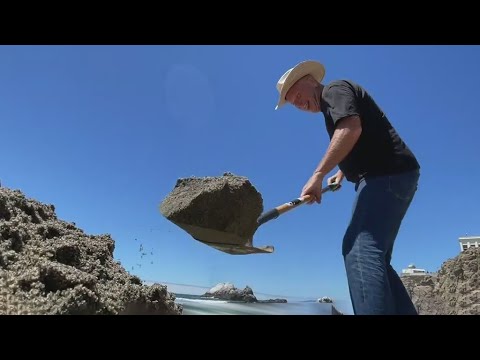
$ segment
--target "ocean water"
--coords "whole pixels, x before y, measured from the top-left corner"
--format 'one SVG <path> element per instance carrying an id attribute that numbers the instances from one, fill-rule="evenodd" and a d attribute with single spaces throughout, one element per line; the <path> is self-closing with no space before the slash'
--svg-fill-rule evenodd
<path id="1" fill-rule="evenodd" d="M 183 314 L 186 315 L 330 315 L 334 314 L 334 304 L 328 303 L 320 303 L 315 300 L 295 301 L 289 301 L 286 303 L 248 303 L 213 299 L 209 298 L 205 298 L 199 295 L 181 294 L 176 293 L 176 303 L 183 305 Z"/>

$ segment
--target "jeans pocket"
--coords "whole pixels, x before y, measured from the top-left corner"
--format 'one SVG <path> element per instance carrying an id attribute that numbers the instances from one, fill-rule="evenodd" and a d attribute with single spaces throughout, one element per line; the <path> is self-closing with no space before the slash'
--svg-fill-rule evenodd
<path id="1" fill-rule="evenodd" d="M 389 176 L 389 191 L 397 198 L 404 201 L 409 201 L 413 198 L 418 186 L 419 172 L 409 172 L 403 174 L 393 175 Z"/>

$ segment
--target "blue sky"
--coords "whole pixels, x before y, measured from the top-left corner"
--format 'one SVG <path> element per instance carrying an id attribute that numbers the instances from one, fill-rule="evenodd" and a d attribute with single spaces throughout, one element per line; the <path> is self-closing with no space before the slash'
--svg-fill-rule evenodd
<path id="1" fill-rule="evenodd" d="M 255 292 L 289 297 L 310 298 L 329 296 L 348 302 L 348 291 L 341 253 L 341 242 L 349 217 L 354 196 L 353 184 L 345 182 L 342 191 L 325 195 L 321 205 L 303 206 L 259 228 L 254 239 L 254 245 L 275 245 L 275 253 L 267 255 L 231 256 L 203 245 L 161 216 L 158 206 L 173 188 L 177 178 L 192 176 L 218 176 L 227 171 L 248 177 L 263 197 L 265 210 L 297 197 L 329 144 L 322 114 L 302 113 L 289 105 L 274 112 L 277 99 L 276 81 L 289 68 L 306 58 L 324 62 L 326 69 L 325 82 L 345 78 L 363 85 L 374 97 L 419 160 L 422 166 L 419 190 L 397 238 L 392 264 L 399 272 L 411 262 L 430 271 L 437 271 L 443 262 L 459 253 L 458 236 L 479 235 L 478 206 L 480 178 L 478 136 L 480 129 L 478 113 L 480 48 L 476 46 L 96 46 L 0 46 L 1 181 L 3 186 L 22 190 L 27 196 L 55 206 L 58 218 L 74 222 L 88 234 L 111 234 L 116 242 L 115 256 L 132 273 L 146 280 L 210 287 L 220 282 L 230 282 L 241 288 L 249 285 Z M 140 243 L 149 255 L 140 257 Z"/>

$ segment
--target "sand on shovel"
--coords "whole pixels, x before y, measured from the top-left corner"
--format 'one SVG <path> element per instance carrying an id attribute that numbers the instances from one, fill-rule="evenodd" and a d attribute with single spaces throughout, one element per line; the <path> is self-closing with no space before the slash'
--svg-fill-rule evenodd
<path id="1" fill-rule="evenodd" d="M 226 172 L 223 176 L 211 177 L 194 177 L 178 179 L 174 189 L 162 202 L 160 206 L 160 212 L 169 220 L 190 234 L 193 238 L 217 249 L 232 254 L 243 254 L 261 252 L 272 252 L 273 248 L 256 248 L 252 246 L 253 236 L 258 227 L 257 220 L 263 210 L 263 200 L 261 195 L 246 177 L 236 175 Z"/>

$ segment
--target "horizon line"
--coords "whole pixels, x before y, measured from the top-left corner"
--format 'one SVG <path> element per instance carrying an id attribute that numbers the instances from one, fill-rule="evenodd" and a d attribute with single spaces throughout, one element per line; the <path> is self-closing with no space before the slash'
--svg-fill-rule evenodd
<path id="1" fill-rule="evenodd" d="M 157 283 L 161 284 L 170 285 L 175 285 L 191 287 L 205 289 L 210 289 L 217 285 L 211 286 L 205 286 L 188 284 L 159 281 L 149 280 L 143 280 L 143 282 Z M 258 294 L 262 295 L 275 297 L 280 298 L 287 298 L 308 299 L 317 299 L 318 297 L 313 296 L 309 297 L 305 296 L 291 296 L 275 294 L 264 293 L 256 291 L 254 291 L 254 294 Z M 222 282 L 225 283 L 230 283 L 234 285 L 235 286 L 232 282 Z"/>

